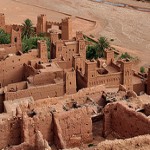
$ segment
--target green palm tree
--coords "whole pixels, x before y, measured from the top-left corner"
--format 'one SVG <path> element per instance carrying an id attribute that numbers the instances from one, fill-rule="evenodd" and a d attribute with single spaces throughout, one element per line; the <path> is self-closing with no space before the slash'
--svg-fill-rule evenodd
<path id="1" fill-rule="evenodd" d="M 35 33 L 32 21 L 30 19 L 26 19 L 23 24 L 22 33 L 22 38 L 28 38 L 28 39 L 35 34 Z"/>
<path id="2" fill-rule="evenodd" d="M 95 59 L 97 59 L 98 58 L 96 48 L 93 46 L 88 46 L 87 49 L 86 54 L 86 58 L 90 60 L 94 58 Z"/>
<path id="3" fill-rule="evenodd" d="M 0 44 L 9 44 L 11 42 L 11 38 L 10 34 L 6 33 L 3 29 L 0 29 Z"/>
<path id="4" fill-rule="evenodd" d="M 95 47 L 96 47 L 97 54 L 99 58 L 102 57 L 106 56 L 105 55 L 105 49 L 110 47 L 110 45 L 106 37 L 100 37 L 98 40 L 98 42 Z"/>

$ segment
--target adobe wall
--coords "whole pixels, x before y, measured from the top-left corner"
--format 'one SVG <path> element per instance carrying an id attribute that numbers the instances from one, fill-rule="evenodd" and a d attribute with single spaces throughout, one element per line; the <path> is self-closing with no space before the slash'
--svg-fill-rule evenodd
<path id="1" fill-rule="evenodd" d="M 5 15 L 2 13 L 0 13 L 0 27 L 4 27 L 5 25 Z"/>
<path id="2" fill-rule="evenodd" d="M 148 117 L 150 114 L 150 103 L 146 104 L 144 106 L 144 112 Z"/>
<path id="3" fill-rule="evenodd" d="M 22 82 L 10 84 L 7 86 L 7 91 L 13 91 L 11 92 L 25 89 L 27 89 L 28 85 L 29 84 L 25 81 Z"/>
<path id="4" fill-rule="evenodd" d="M 54 122 L 55 124 L 54 129 L 55 135 L 54 139 L 55 143 L 59 149 L 74 147 L 79 146 L 83 143 L 89 142 L 92 141 L 92 122 L 91 118 L 87 113 L 86 107 L 81 107 L 83 108 L 73 109 L 69 110 L 71 111 L 66 111 L 59 113 L 55 113 L 54 111 Z"/>
<path id="5" fill-rule="evenodd" d="M 74 99 L 77 101 L 78 101 L 79 104 L 83 104 L 86 99 L 85 97 L 96 94 L 97 96 L 98 94 L 100 99 L 102 96 L 103 91 L 105 91 L 106 90 L 104 85 L 98 85 L 98 86 L 87 88 L 79 90 L 77 93 L 69 95 L 64 95 L 60 97 L 51 98 L 41 99 L 37 101 L 36 100 L 34 106 L 35 108 L 46 107 L 50 105 L 55 105 L 59 102 L 62 102 L 67 99 L 69 100 Z"/>
<path id="6" fill-rule="evenodd" d="M 64 83 L 62 82 L 54 84 L 39 86 L 38 86 L 22 90 L 19 90 L 15 92 L 6 92 L 5 95 L 5 100 L 12 100 L 21 98 L 28 97 L 32 96 L 34 99 L 34 100 L 43 99 L 49 97 L 55 97 L 64 95 L 64 91 L 65 91 L 64 87 Z"/>
<path id="7" fill-rule="evenodd" d="M 4 60 L 1 60 L 0 63 L 0 69 L 1 67 L 0 74 L 0 84 L 2 84 L 2 86 L 6 86 L 11 83 L 14 83 L 19 82 L 25 79 L 26 75 L 25 77 L 24 68 L 24 64 L 28 64 L 29 62 L 33 62 L 32 59 L 33 61 L 34 59 L 34 63 L 38 63 L 40 60 L 40 62 L 44 61 L 44 62 L 49 60 L 45 59 L 39 57 L 39 51 L 41 51 L 43 50 L 41 45 L 41 48 L 39 50 L 37 49 L 32 50 L 27 53 L 20 55 L 13 55 L 8 57 Z M 44 53 L 46 56 L 45 51 L 45 49 L 43 53 Z"/>
<path id="8" fill-rule="evenodd" d="M 14 55 L 9 57 L 4 60 L 0 61 L 0 82 L 2 85 L 3 86 L 7 86 L 8 84 L 22 81 L 24 77 L 24 66 L 23 68 L 24 63 L 28 64 L 29 61 L 34 59 L 38 62 L 40 59 L 38 57 L 38 51 L 36 50 L 34 50 L 30 52 L 22 55 L 21 56 L 17 55 Z"/>
<path id="9" fill-rule="evenodd" d="M 58 64 L 60 68 L 65 69 L 69 68 L 68 67 L 67 64 L 67 62 L 63 60 L 59 60 L 55 59 L 51 61 L 58 63 L 56 64 Z"/>
<path id="10" fill-rule="evenodd" d="M 43 136 L 40 131 L 36 131 L 35 136 L 36 136 L 35 141 L 35 145 L 33 146 L 30 144 L 26 142 L 24 142 L 19 145 L 8 147 L 7 150 L 51 150 L 51 148 L 48 143 L 44 138 L 43 140 Z"/>
<path id="11" fill-rule="evenodd" d="M 85 60 L 82 59 L 84 58 L 80 55 L 76 55 L 74 56 L 73 57 L 73 67 L 74 69 L 80 71 L 83 75 L 84 73 L 85 69 L 84 71 L 85 65 Z"/>
<path id="12" fill-rule="evenodd" d="M 0 94 L 0 113 L 4 112 L 4 102 L 3 104 L 4 98 L 4 94 Z"/>
<path id="13" fill-rule="evenodd" d="M 150 95 L 150 69 L 149 67 L 148 71 L 147 84 L 147 89 L 146 90 L 148 95 Z"/>
<path id="14" fill-rule="evenodd" d="M 103 131 L 104 135 L 105 136 L 109 135 L 111 132 L 115 132 L 116 133 L 122 138 L 128 138 L 140 135 L 149 134 L 150 134 L 150 121 L 144 114 L 137 112 L 136 112 L 132 109 L 131 109 L 124 105 L 120 103 L 111 103 L 113 104 L 109 104 L 105 107 L 104 114 L 104 127 Z"/>
<path id="15" fill-rule="evenodd" d="M 76 74 L 77 84 L 77 90 L 79 90 L 83 88 L 86 88 L 87 86 L 86 80 L 85 80 L 84 76 L 82 76 L 80 72 L 77 70 L 76 72 L 77 76 Z"/>
<path id="16" fill-rule="evenodd" d="M 29 62 L 29 65 L 25 64 L 24 65 L 24 79 L 28 81 L 28 77 L 30 76 L 34 76 L 39 72 L 37 71 L 39 70 L 35 69 L 37 65 L 37 61 L 35 60 L 33 60 Z"/>
<path id="17" fill-rule="evenodd" d="M 86 99 L 85 97 L 89 95 L 97 94 L 100 98 L 102 94 L 103 93 L 101 92 L 105 90 L 105 86 L 96 86 L 98 87 L 86 88 L 88 89 L 83 89 L 77 93 L 70 95 L 65 95 L 61 97 L 43 99 L 33 102 L 32 98 L 27 99 L 30 101 L 25 101 L 23 104 L 23 100 L 19 100 L 19 99 L 15 102 L 13 102 L 13 106 L 10 102 L 11 109 L 16 108 L 16 113 L 12 114 L 22 118 L 22 120 L 19 120 L 15 118 L 10 117 L 9 118 L 7 113 L 5 117 L 5 115 L 1 117 L 0 118 L 5 118 L 2 124 L 0 120 L 0 129 L 6 129 L 4 130 L 0 130 L 0 139 L 4 139 L 5 142 L 2 142 L 2 144 L 0 148 L 4 148 L 6 146 L 11 144 L 10 141 L 12 140 L 6 140 L 6 138 L 10 138 L 13 136 L 14 141 L 17 146 L 13 147 L 14 149 L 11 150 L 17 150 L 21 148 L 34 150 L 33 149 L 36 137 L 36 131 L 39 130 L 43 136 L 44 139 L 48 141 L 50 145 L 54 144 L 54 137 L 55 135 L 59 136 L 56 131 L 55 133 L 54 126 L 53 117 L 58 121 L 59 119 L 63 120 L 56 125 L 58 126 L 55 125 L 55 130 L 60 125 L 61 125 L 61 130 L 66 132 L 62 132 L 63 138 L 62 140 L 68 140 L 68 138 L 64 135 L 69 135 L 70 140 L 69 144 L 76 145 L 80 144 L 79 145 L 83 142 L 87 142 L 91 139 L 92 127 L 92 123 L 89 111 L 90 110 L 86 107 L 81 107 L 77 109 L 73 109 L 69 111 L 65 111 L 65 113 L 63 108 L 61 109 L 65 101 L 73 98 L 79 102 L 79 104 L 83 104 Z M 52 112 L 55 110 L 55 106 L 58 107 L 57 112 L 53 114 Z M 65 121 L 67 126 L 69 126 L 69 130 L 64 126 L 63 125 Z M 74 137 L 73 134 L 69 134 L 73 131 L 78 136 Z M 22 117 L 23 112 L 28 113 Z M 13 130 L 11 130 L 11 126 L 13 126 Z M 16 141 L 15 138 L 20 140 Z M 3 123 L 6 123 L 5 126 Z M 26 100 L 25 97 L 24 100 Z M 17 106 L 19 105 L 20 107 Z M 14 122 L 14 127 L 13 125 Z M 1 145 L 1 140 L 0 143 Z"/>
<path id="18" fill-rule="evenodd" d="M 52 56 L 53 60 L 55 58 L 60 58 L 62 57 L 67 64 L 67 66 L 66 64 L 67 68 L 71 68 L 72 67 L 73 55 L 78 53 L 78 43 L 75 41 L 71 41 L 66 44 L 61 41 L 57 41 L 56 43 L 56 47 L 51 51 L 53 58 Z"/>
<path id="19" fill-rule="evenodd" d="M 28 80 L 30 84 L 35 85 L 41 85 L 50 84 L 54 84 L 55 83 L 54 79 L 58 78 L 63 79 L 63 72 L 62 71 L 58 71 L 56 72 L 42 72 L 39 74 L 37 74 L 33 76 L 28 77 L 27 80 Z"/>
<path id="20" fill-rule="evenodd" d="M 0 114 L 0 149 L 1 149 L 10 145 L 19 145 L 21 142 L 21 119 L 19 118 L 13 117 L 7 114 Z"/>
<path id="21" fill-rule="evenodd" d="M 67 71 L 65 74 L 65 89 L 66 87 L 65 92 L 67 94 L 72 94 L 76 93 L 76 74 L 75 70 L 70 70 L 72 71 Z"/>
<path id="22" fill-rule="evenodd" d="M 52 115 L 48 109 L 48 108 L 46 109 L 37 110 L 29 111 L 28 113 L 28 117 L 26 114 L 23 118 L 24 124 L 24 141 L 28 143 L 33 146 L 35 146 L 35 142 L 37 137 L 36 136 L 36 131 L 40 131 L 43 136 L 44 139 L 47 140 L 50 145 L 52 145 L 54 143 L 53 140 L 53 135 L 54 137 L 53 130 L 53 122 Z"/>
<path id="23" fill-rule="evenodd" d="M 0 44 L 0 59 L 3 59 L 5 55 L 6 56 L 9 54 L 13 54 L 17 52 L 16 46 L 13 44 Z"/>
<path id="24" fill-rule="evenodd" d="M 6 149 L 9 150 L 51 150 L 51 148 L 48 143 L 43 137 L 42 133 L 36 128 L 39 128 L 34 126 L 34 123 L 33 125 L 32 123 L 32 128 L 35 127 L 33 134 L 32 132 L 32 135 L 28 135 L 30 134 L 31 127 L 29 127 L 31 124 L 29 124 L 29 120 L 27 120 L 27 119 L 24 115 L 23 119 L 24 117 L 24 121 L 27 121 L 23 123 L 23 133 L 26 137 L 22 140 L 24 141 L 19 145 L 11 146 Z M 34 142 L 33 143 L 29 140 L 31 140 L 31 138 L 34 138 Z M 34 137 L 32 137 L 33 136 L 34 134 Z M 48 120 L 49 122 L 49 119 Z"/>
<path id="25" fill-rule="evenodd" d="M 132 138 L 121 140 L 123 139 L 119 140 L 107 140 L 98 144 L 97 148 L 94 150 L 123 150 L 127 149 L 134 150 L 136 149 L 141 150 L 148 150 L 150 147 L 149 142 L 150 144 L 150 135 L 142 135 L 144 136 L 140 136 Z"/>
<path id="26" fill-rule="evenodd" d="M 21 32 L 22 26 L 20 25 L 13 25 L 15 24 L 11 25 L 6 25 L 5 22 L 5 16 L 4 14 L 0 14 L 0 21 L 1 19 L 0 24 L 0 28 L 2 28 L 6 33 L 11 34 L 11 44 L 14 45 L 15 45 L 15 46 L 14 50 L 10 50 L 14 53 L 15 53 L 15 48 L 17 51 L 22 50 L 21 36 Z M 6 53 L 8 54 L 7 50 Z"/>
<path id="27" fill-rule="evenodd" d="M 123 82 L 123 72 L 121 72 L 117 66 L 115 67 L 117 70 L 117 71 L 112 73 L 112 72 L 107 71 L 107 67 L 106 69 L 104 68 L 97 68 L 101 66 L 96 66 L 98 65 L 96 61 L 88 61 L 88 59 L 85 63 L 85 69 L 84 80 L 86 81 L 87 87 L 91 87 L 97 85 L 104 84 L 109 87 L 118 87 L 120 83 L 121 85 Z M 113 67 L 115 66 L 110 66 Z"/>
<path id="28" fill-rule="evenodd" d="M 73 56 L 78 54 L 83 58 L 81 59 L 85 59 L 86 55 L 86 49 L 85 42 L 84 40 L 76 41 L 73 40 L 65 41 L 64 42 L 60 40 L 56 42 L 55 45 L 51 51 L 52 60 L 53 59 L 57 58 L 58 59 L 62 59 L 66 62 L 66 66 L 67 68 L 71 68 L 73 65 Z"/>
<path id="29" fill-rule="evenodd" d="M 120 67 L 118 66 L 113 62 L 111 62 L 111 66 L 117 70 L 118 70 L 118 73 L 120 71 Z"/>
<path id="30" fill-rule="evenodd" d="M 96 75 L 98 76 L 91 78 L 92 79 L 88 80 L 87 85 L 89 87 L 101 84 L 105 84 L 106 86 L 113 87 L 118 87 L 121 82 L 122 84 L 122 73 L 120 72 L 116 73 L 115 73 L 103 75 Z"/>
<path id="31" fill-rule="evenodd" d="M 133 85 L 133 91 L 135 91 L 139 96 L 141 92 L 145 92 L 145 84 L 141 82 L 142 83 L 134 84 Z"/>
<path id="32" fill-rule="evenodd" d="M 23 142 L 25 143 L 21 143 L 20 145 L 8 147 L 7 150 L 34 150 L 34 149 L 30 144 Z"/>

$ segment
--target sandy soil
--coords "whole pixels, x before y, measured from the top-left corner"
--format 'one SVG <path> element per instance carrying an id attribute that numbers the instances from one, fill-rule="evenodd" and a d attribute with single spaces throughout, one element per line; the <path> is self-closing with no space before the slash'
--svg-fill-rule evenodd
<path id="1" fill-rule="evenodd" d="M 148 66 L 150 63 L 149 55 L 150 57 L 150 13 L 125 8 L 121 8 L 114 6 L 107 5 L 102 3 L 98 3 L 92 2 L 88 0 L 47 0 L 6 0 L 2 1 L 0 7 L 2 13 L 3 11 L 6 15 L 6 23 L 21 23 L 24 19 L 28 18 L 32 19 L 35 24 L 36 20 L 36 16 L 42 13 L 47 14 L 49 20 L 55 21 L 59 21 L 67 15 L 61 13 L 65 13 L 74 16 L 78 16 L 92 20 L 96 22 L 96 26 L 90 22 L 85 21 L 76 19 L 74 22 L 74 33 L 75 29 L 84 30 L 87 34 L 91 34 L 96 37 L 103 36 L 109 37 L 107 38 L 116 40 L 112 43 L 123 51 L 127 50 L 136 55 L 140 57 L 142 63 L 140 65 Z M 150 8 L 150 3 L 137 2 L 133 0 L 127 0 L 126 2 L 137 6 L 141 7 Z M 125 0 L 110 0 L 116 2 L 125 2 Z"/>

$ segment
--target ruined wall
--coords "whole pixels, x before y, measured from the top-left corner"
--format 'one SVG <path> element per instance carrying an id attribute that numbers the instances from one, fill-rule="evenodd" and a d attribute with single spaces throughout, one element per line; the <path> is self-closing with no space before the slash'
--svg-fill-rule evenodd
<path id="1" fill-rule="evenodd" d="M 53 124 L 52 115 L 48 109 L 46 110 L 47 109 L 35 110 L 37 109 L 34 110 L 30 112 L 28 112 L 28 117 L 27 115 L 24 119 L 26 120 L 24 120 L 26 125 L 25 127 L 26 131 L 26 136 L 24 140 L 28 142 L 29 144 L 33 146 L 35 145 L 36 135 L 36 131 L 40 131 L 43 136 L 44 139 L 47 140 L 50 145 L 54 144 L 53 143 Z M 34 111 L 34 116 L 33 114 Z"/>
<path id="2" fill-rule="evenodd" d="M 4 112 L 4 102 L 3 104 L 4 98 L 4 94 L 2 92 L 0 95 L 0 113 Z"/>
<path id="3" fill-rule="evenodd" d="M 0 114 L 0 149 L 1 149 L 10 145 L 17 145 L 21 143 L 21 119 L 13 117 L 9 116 L 11 115 L 5 114 Z"/>
<path id="4" fill-rule="evenodd" d="M 145 136 L 140 136 L 128 139 L 120 140 L 107 140 L 103 142 L 102 142 L 99 144 L 98 145 L 96 149 L 97 150 L 119 150 L 119 149 L 123 150 L 128 149 L 133 150 L 137 149 L 135 150 L 148 150 L 149 148 L 150 139 L 150 135 L 143 135 Z"/>
<path id="5" fill-rule="evenodd" d="M 150 114 L 150 103 L 146 104 L 144 106 L 144 112 L 148 117 Z"/>
<path id="6" fill-rule="evenodd" d="M 60 83 L 48 85 L 38 86 L 22 90 L 19 90 L 15 92 L 6 92 L 5 95 L 5 100 L 12 100 L 21 98 L 28 97 L 32 96 L 34 99 L 35 100 L 41 99 L 49 97 L 55 97 L 64 95 L 64 83 L 62 82 Z"/>
<path id="7" fill-rule="evenodd" d="M 54 136 L 60 137 L 60 132 L 61 132 L 63 136 L 62 140 L 69 140 L 69 144 L 73 146 L 75 145 L 79 145 L 83 142 L 87 142 L 91 140 L 92 135 L 92 123 L 88 109 L 86 107 L 75 109 L 70 110 L 72 111 L 64 111 L 62 107 L 62 101 L 64 104 L 64 100 L 72 99 L 72 98 L 76 99 L 80 99 L 79 103 L 84 104 L 80 101 L 85 101 L 85 96 L 97 94 L 101 97 L 102 93 L 105 89 L 104 85 L 95 87 L 84 89 L 72 95 L 66 95 L 61 97 L 51 98 L 42 99 L 34 102 L 30 101 L 26 102 L 20 100 L 15 101 L 13 104 L 9 103 L 11 105 L 11 109 L 16 108 L 16 113 L 12 114 L 17 116 L 23 119 L 19 121 L 16 117 L 11 117 L 7 114 L 0 116 L 0 118 L 4 121 L 0 121 L 0 144 L 3 144 L 0 148 L 5 148 L 3 147 L 10 145 L 12 141 L 14 145 L 18 145 L 9 150 L 19 150 L 23 149 L 34 150 L 36 135 L 37 131 L 40 131 L 43 136 L 43 139 L 48 141 L 50 145 L 54 144 Z M 55 122 L 61 120 L 55 124 L 55 131 L 54 128 L 54 121 L 53 117 L 55 118 Z M 55 113 L 55 106 L 60 110 Z M 20 104 L 16 105 L 17 101 Z M 59 144 L 59 139 L 55 137 L 58 141 Z M 25 113 L 27 115 L 21 115 Z M 61 128 L 58 128 L 60 124 Z M 20 121 L 22 122 L 20 126 Z M 68 144 L 66 146 L 70 147 Z M 64 135 L 70 136 L 68 137 Z M 31 100 L 31 98 L 28 99 Z"/>
<path id="8" fill-rule="evenodd" d="M 0 44 L 0 59 L 2 59 L 9 54 L 13 54 L 17 52 L 16 46 L 13 44 Z"/>
<path id="9" fill-rule="evenodd" d="M 54 128 L 55 135 L 54 140 L 55 138 L 55 143 L 58 147 L 59 149 L 62 148 L 67 148 L 79 146 L 83 143 L 90 142 L 92 139 L 92 121 L 90 117 L 87 113 L 87 111 L 85 107 L 81 107 L 83 108 L 73 109 L 69 111 L 65 111 L 60 113 L 54 113 L 54 120 L 55 124 Z"/>
<path id="10" fill-rule="evenodd" d="M 135 91 L 139 96 L 140 94 L 140 93 L 145 91 L 145 84 L 141 82 L 142 83 L 137 84 L 133 84 L 133 91 Z"/>
<path id="11" fill-rule="evenodd" d="M 133 110 L 119 103 L 112 103 L 114 104 L 109 104 L 105 107 L 104 114 L 104 135 L 106 136 L 113 132 L 117 133 L 119 136 L 120 137 L 124 138 L 128 138 L 140 135 L 149 134 L 150 134 L 150 121 L 144 114 L 136 112 Z"/>
<path id="12" fill-rule="evenodd" d="M 149 67 L 148 71 L 147 84 L 147 94 L 150 95 L 150 69 Z"/>
<path id="13" fill-rule="evenodd" d="M 10 91 L 14 92 L 20 90 L 27 89 L 28 85 L 29 84 L 25 81 L 22 82 L 10 84 L 7 86 L 7 91 L 12 92 Z"/>
<path id="14" fill-rule="evenodd" d="M 21 145 L 13 146 L 6 148 L 8 150 L 34 150 L 34 148 L 30 145 L 29 144 L 24 142 L 24 143 L 19 144 Z"/>
<path id="15" fill-rule="evenodd" d="M 55 83 L 54 79 L 58 78 L 63 79 L 63 72 L 61 71 L 57 71 L 59 72 L 42 72 L 39 74 L 37 74 L 33 76 L 28 77 L 28 80 L 30 84 L 35 85 L 41 85 L 50 84 L 54 84 Z"/>

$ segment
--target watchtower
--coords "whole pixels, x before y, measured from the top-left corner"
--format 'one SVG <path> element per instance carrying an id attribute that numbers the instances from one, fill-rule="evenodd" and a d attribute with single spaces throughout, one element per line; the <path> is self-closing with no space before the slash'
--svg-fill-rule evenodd
<path id="1" fill-rule="evenodd" d="M 132 62 L 130 60 L 126 59 L 127 60 L 122 60 L 121 63 L 121 70 L 123 74 L 123 85 L 125 85 L 127 89 L 128 90 L 132 90 L 133 89 L 132 78 L 133 74 L 132 73 Z"/>
<path id="2" fill-rule="evenodd" d="M 18 31 L 12 29 L 11 34 L 11 44 L 14 44 L 16 46 L 16 50 L 19 51 L 23 50 L 22 49 L 21 35 L 21 29 L 18 29 Z"/>
<path id="3" fill-rule="evenodd" d="M 72 94 L 76 93 L 76 72 L 73 70 L 69 71 L 67 71 L 65 75 L 66 90 L 66 94 Z"/>
<path id="4" fill-rule="evenodd" d="M 67 19 L 62 19 L 62 40 L 68 40 L 72 39 L 72 19 L 70 18 L 65 18 Z"/>
<path id="5" fill-rule="evenodd" d="M 61 40 L 57 40 L 55 44 L 55 46 L 51 51 L 51 57 L 52 59 L 59 58 L 63 55 L 64 57 L 63 52 L 63 41 Z"/>
<path id="6" fill-rule="evenodd" d="M 106 64 L 109 65 L 114 61 L 114 51 L 111 50 L 111 49 L 107 49 L 105 50 Z"/>
<path id="7" fill-rule="evenodd" d="M 90 60 L 92 61 L 87 60 L 85 63 L 85 76 L 87 79 L 87 81 L 89 81 L 94 78 L 96 77 L 96 72 L 97 62 L 94 60 Z"/>
<path id="8" fill-rule="evenodd" d="M 76 40 L 83 40 L 84 39 L 83 34 L 81 31 L 77 31 L 76 34 Z"/>
<path id="9" fill-rule="evenodd" d="M 0 13 L 0 27 L 4 27 L 5 25 L 5 15 L 2 13 Z"/>
<path id="10" fill-rule="evenodd" d="M 41 15 L 37 17 L 37 31 L 36 29 L 37 34 L 42 33 L 46 33 L 47 31 L 47 18 L 45 14 L 41 14 Z"/>
<path id="11" fill-rule="evenodd" d="M 79 43 L 79 54 L 84 58 L 82 59 L 86 60 L 86 44 L 84 40 L 80 40 L 78 41 Z"/>
<path id="12" fill-rule="evenodd" d="M 45 40 L 39 40 L 38 43 L 39 57 L 40 59 L 41 57 L 42 61 L 47 62 L 48 60 L 48 54 L 47 49 L 47 45 Z"/>

